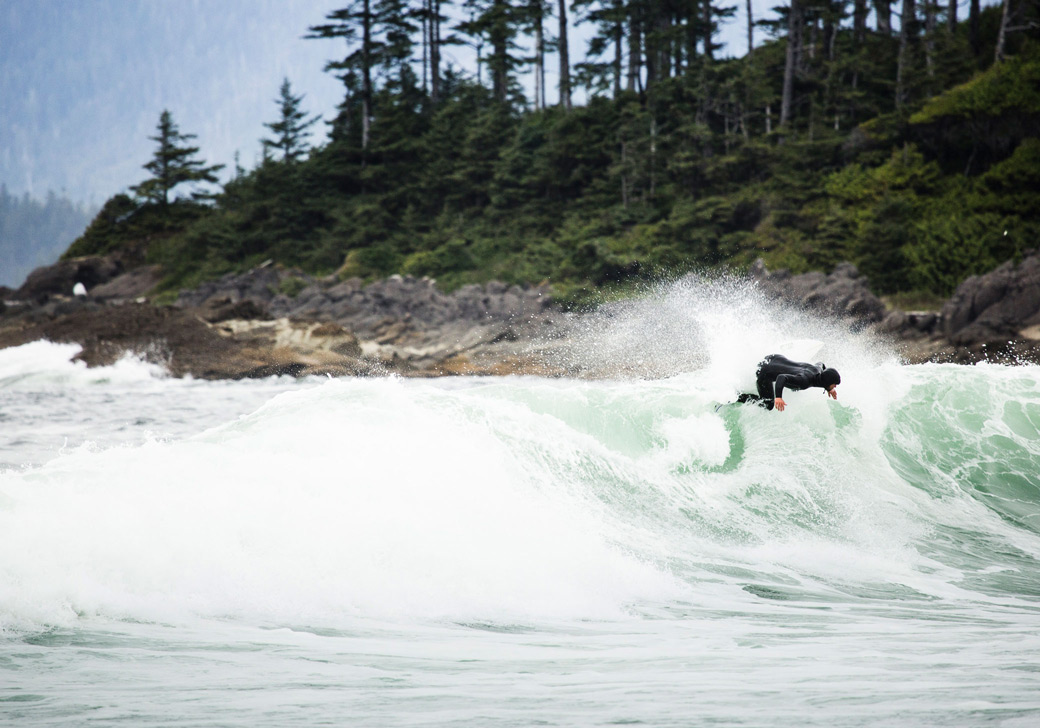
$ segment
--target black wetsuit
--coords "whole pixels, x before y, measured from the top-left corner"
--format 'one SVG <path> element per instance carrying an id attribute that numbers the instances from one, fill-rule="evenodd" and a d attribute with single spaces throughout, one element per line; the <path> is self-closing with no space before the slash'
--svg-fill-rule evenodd
<path id="1" fill-rule="evenodd" d="M 827 370 L 826 365 L 791 361 L 778 353 L 766 357 L 762 360 L 756 373 L 758 394 L 740 394 L 737 402 L 757 404 L 771 410 L 774 406 L 774 399 L 782 398 L 784 389 L 803 390 L 812 387 L 827 388 L 828 384 L 823 381 L 824 377 L 823 372 Z"/>

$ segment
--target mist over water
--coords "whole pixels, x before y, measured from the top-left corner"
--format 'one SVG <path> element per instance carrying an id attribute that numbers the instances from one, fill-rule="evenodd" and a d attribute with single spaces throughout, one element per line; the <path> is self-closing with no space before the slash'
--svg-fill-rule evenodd
<path id="1" fill-rule="evenodd" d="M 12 720 L 54 725 L 81 719 L 93 704 L 103 720 L 132 716 L 138 724 L 269 725 L 337 720 L 358 724 L 596 725 L 622 720 L 669 726 L 711 721 L 758 725 L 1027 725 L 1040 714 L 1035 663 L 1040 622 L 1040 368 L 901 364 L 876 341 L 765 301 L 752 287 L 724 279 L 687 279 L 589 318 L 562 357 L 583 362 L 592 379 L 499 378 L 435 380 L 359 379 L 217 383 L 174 380 L 132 359 L 100 371 L 69 364 L 70 348 L 44 343 L 0 352 L 0 684 Z M 837 403 L 812 390 L 792 393 L 786 413 L 714 405 L 752 387 L 756 362 L 810 338 L 824 343 L 817 357 L 843 372 Z M 203 691 L 199 670 L 227 679 L 227 691 Z"/>
<path id="2" fill-rule="evenodd" d="M 718 385 L 754 390 L 754 374 L 758 363 L 766 354 L 781 353 L 795 359 L 804 359 L 804 342 L 817 341 L 822 347 L 812 350 L 813 361 L 824 360 L 830 366 L 875 366 L 883 362 L 897 362 L 894 351 L 866 333 L 853 334 L 844 326 L 823 316 L 791 307 L 768 298 L 753 282 L 742 276 L 714 273 L 704 275 L 689 275 L 673 283 L 650 286 L 638 299 L 606 304 L 593 313 L 581 317 L 568 333 L 568 344 L 560 349 L 559 363 L 592 376 L 624 378 L 663 378 L 696 372 L 702 377 L 718 378 Z"/>

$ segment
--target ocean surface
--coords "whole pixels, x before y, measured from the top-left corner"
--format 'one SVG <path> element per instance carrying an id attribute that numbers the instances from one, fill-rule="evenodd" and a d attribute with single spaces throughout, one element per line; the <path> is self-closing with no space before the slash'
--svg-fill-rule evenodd
<path id="1" fill-rule="evenodd" d="M 878 342 L 769 305 L 739 287 L 686 285 L 617 307 L 577 338 L 568 360 L 586 360 L 591 378 L 324 379 L 215 382 L 172 379 L 160 367 L 132 359 L 92 371 L 70 361 L 77 347 L 43 342 L 0 351 L 0 726 L 263 726 L 1040 726 L 1040 367 L 900 365 L 896 354 Z M 843 374 L 836 403 L 815 390 L 791 393 L 786 413 L 717 404 L 753 387 L 754 365 L 764 354 L 804 349 L 804 338 L 823 342 L 817 357 Z"/>

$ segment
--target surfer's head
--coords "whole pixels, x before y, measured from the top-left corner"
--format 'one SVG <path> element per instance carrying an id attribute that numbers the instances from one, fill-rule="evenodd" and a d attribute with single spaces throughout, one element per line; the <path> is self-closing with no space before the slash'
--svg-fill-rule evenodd
<path id="1" fill-rule="evenodd" d="M 825 389 L 829 389 L 833 386 L 840 384 L 841 380 L 839 372 L 837 370 L 829 368 L 824 368 L 820 375 L 820 382 Z"/>

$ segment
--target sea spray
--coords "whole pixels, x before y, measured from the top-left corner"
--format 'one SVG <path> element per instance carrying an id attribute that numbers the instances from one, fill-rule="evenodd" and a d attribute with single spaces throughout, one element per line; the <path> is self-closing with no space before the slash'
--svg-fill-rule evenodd
<path id="1" fill-rule="evenodd" d="M 554 364 L 586 376 L 614 378 L 660 378 L 696 371 L 725 387 L 743 386 L 753 388 L 755 366 L 767 353 L 787 353 L 784 346 L 795 340 L 814 339 L 823 343 L 818 356 L 829 362 L 876 364 L 897 359 L 893 352 L 868 331 L 851 331 L 848 325 L 824 315 L 796 308 L 766 296 L 753 281 L 725 273 L 690 275 L 675 282 L 650 286 L 634 299 L 606 304 L 595 311 L 575 319 L 563 344 L 556 348 Z"/>
<path id="2" fill-rule="evenodd" d="M 490 378 L 197 382 L 157 377 L 128 360 L 125 371 L 81 369 L 54 343 L 0 354 L 0 724 L 51 725 L 130 720 L 136 725 L 274 726 L 287 724 L 596 725 L 611 723 L 806 726 L 1032 725 L 1040 714 L 1034 658 L 1040 648 L 1040 496 L 1040 367 L 904 365 L 870 337 L 770 303 L 744 284 L 686 282 L 592 320 L 563 354 L 596 379 Z M 837 402 L 812 391 L 792 392 L 786 412 L 717 404 L 752 386 L 755 363 L 787 342 L 806 337 L 824 342 L 819 357 L 843 373 Z"/>

